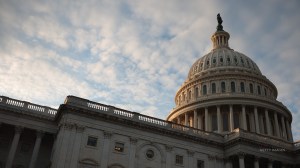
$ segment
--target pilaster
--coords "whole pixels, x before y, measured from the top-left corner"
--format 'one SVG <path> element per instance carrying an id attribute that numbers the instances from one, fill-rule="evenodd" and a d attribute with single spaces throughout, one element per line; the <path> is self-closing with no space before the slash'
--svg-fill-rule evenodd
<path id="1" fill-rule="evenodd" d="M 138 141 L 138 139 L 136 138 L 130 137 L 130 151 L 129 156 L 130 154 L 129 159 L 129 167 L 134 167 L 136 151 L 136 145 Z"/>
<path id="2" fill-rule="evenodd" d="M 109 154 L 110 144 L 112 133 L 110 132 L 103 132 L 104 137 L 103 148 L 102 156 L 101 161 L 101 167 L 105 168 L 108 167 L 108 161 L 109 157 L 108 159 Z"/>

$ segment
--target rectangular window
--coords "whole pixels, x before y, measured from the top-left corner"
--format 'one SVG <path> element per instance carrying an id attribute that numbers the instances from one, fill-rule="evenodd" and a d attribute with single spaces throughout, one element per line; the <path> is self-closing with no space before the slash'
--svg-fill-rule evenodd
<path id="1" fill-rule="evenodd" d="M 179 165 L 183 165 L 183 156 L 179 155 L 177 155 L 176 154 L 175 163 Z"/>
<path id="2" fill-rule="evenodd" d="M 90 136 L 88 136 L 87 146 L 88 145 L 89 146 L 96 147 L 97 145 L 97 140 L 98 138 Z"/>
<path id="3" fill-rule="evenodd" d="M 197 160 L 197 168 L 204 168 L 204 161 L 200 160 Z"/>
<path id="4" fill-rule="evenodd" d="M 118 152 L 123 152 L 124 150 L 124 143 L 117 142 L 116 141 L 114 150 Z"/>

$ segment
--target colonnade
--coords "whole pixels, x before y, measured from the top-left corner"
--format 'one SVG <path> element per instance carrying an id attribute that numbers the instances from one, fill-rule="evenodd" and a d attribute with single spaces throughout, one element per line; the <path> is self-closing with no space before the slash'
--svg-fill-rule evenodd
<path id="1" fill-rule="evenodd" d="M 247 164 L 248 166 L 246 167 L 261 168 L 276 168 L 274 167 L 281 168 L 287 168 L 293 166 L 286 163 L 268 158 L 261 157 L 247 154 L 243 152 L 240 152 L 235 155 L 228 157 L 224 159 L 224 164 L 225 168 L 232 168 L 234 167 L 245 168 Z M 209 157 L 210 159 L 210 163 L 213 163 L 215 158 L 211 157 Z M 209 164 L 211 168 L 212 166 L 213 168 L 213 164 Z"/>
<path id="2" fill-rule="evenodd" d="M 11 145 L 10 144 L 9 150 L 6 161 L 5 166 L 5 168 L 11 168 L 13 165 L 17 151 L 22 133 L 24 131 L 24 127 L 18 126 L 14 126 L 14 133 Z M 36 136 L 34 146 L 32 152 L 31 158 L 29 164 L 29 168 L 33 168 L 36 167 L 36 163 L 40 149 L 43 136 L 44 136 L 44 132 L 39 130 L 35 130 L 36 132 Z M 1 122 L 0 124 L 0 128 L 2 126 Z"/>
<path id="3" fill-rule="evenodd" d="M 254 106 L 242 105 L 219 105 L 215 106 L 210 106 L 201 108 L 186 112 L 174 118 L 172 121 L 176 123 L 188 126 L 207 131 L 213 131 L 218 133 L 227 132 L 232 132 L 236 128 L 240 128 L 251 132 L 255 132 L 259 134 L 265 134 L 269 136 L 273 136 L 291 141 L 293 140 L 291 129 L 291 122 L 284 115 L 280 113 L 266 108 Z"/>

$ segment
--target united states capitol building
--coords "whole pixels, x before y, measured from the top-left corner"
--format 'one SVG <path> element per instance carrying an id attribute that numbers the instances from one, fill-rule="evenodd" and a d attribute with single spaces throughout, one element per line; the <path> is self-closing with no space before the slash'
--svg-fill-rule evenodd
<path id="1" fill-rule="evenodd" d="M 60 105 L 59 110 L 32 103 L 3 96 L 0 96 L 0 168 L 132 168 L 270 168 L 300 168 L 300 143 L 293 140 L 293 136 L 291 131 L 292 115 L 288 108 L 276 100 L 278 94 L 276 86 L 265 76 L 261 72 L 256 63 L 247 56 L 230 48 L 228 42 L 230 37 L 229 33 L 223 30 L 222 20 L 219 15 L 217 31 L 211 36 L 213 47 L 209 53 L 199 58 L 191 67 L 186 79 L 175 95 L 175 106 L 169 114 L 166 120 L 159 119 L 81 98 L 73 96 L 67 96 L 64 103 Z"/>

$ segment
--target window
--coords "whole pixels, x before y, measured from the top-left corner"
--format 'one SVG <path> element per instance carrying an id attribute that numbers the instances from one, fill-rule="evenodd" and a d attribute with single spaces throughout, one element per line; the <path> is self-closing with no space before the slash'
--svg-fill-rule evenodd
<path id="1" fill-rule="evenodd" d="M 212 131 L 217 131 L 217 114 L 216 113 L 212 113 L 211 115 L 212 125 Z"/>
<path id="2" fill-rule="evenodd" d="M 216 63 L 216 59 L 214 57 L 213 61 L 214 65 Z"/>
<path id="3" fill-rule="evenodd" d="M 221 82 L 221 89 L 222 93 L 226 92 L 225 82 Z"/>
<path id="4" fill-rule="evenodd" d="M 245 91 L 244 82 L 241 82 L 240 85 L 241 92 L 244 93 Z"/>
<path id="5" fill-rule="evenodd" d="M 97 140 L 98 138 L 90 136 L 88 136 L 87 146 L 89 146 L 96 147 L 97 145 Z"/>
<path id="6" fill-rule="evenodd" d="M 216 84 L 214 83 L 212 83 L 212 93 L 216 93 Z"/>
<path id="7" fill-rule="evenodd" d="M 267 91 L 265 87 L 264 90 L 264 95 L 267 96 Z"/>
<path id="8" fill-rule="evenodd" d="M 207 65 L 209 65 L 209 61 L 207 61 Z"/>
<path id="9" fill-rule="evenodd" d="M 183 165 L 183 156 L 180 155 L 176 155 L 175 162 L 176 164 Z"/>
<path id="10" fill-rule="evenodd" d="M 207 86 L 205 85 L 203 85 L 203 95 L 206 95 L 207 93 Z"/>
<path id="11" fill-rule="evenodd" d="M 198 87 L 196 87 L 195 92 L 195 96 L 197 99 L 198 95 Z"/>
<path id="12" fill-rule="evenodd" d="M 250 91 L 250 93 L 253 93 L 253 84 L 250 83 L 249 85 Z"/>
<path id="13" fill-rule="evenodd" d="M 189 101 L 191 98 L 191 89 L 188 93 Z"/>
<path id="14" fill-rule="evenodd" d="M 197 160 L 197 168 L 204 168 L 204 161 L 200 160 Z"/>
<path id="15" fill-rule="evenodd" d="M 235 82 L 231 82 L 231 92 L 235 92 Z"/>
<path id="16" fill-rule="evenodd" d="M 228 62 L 230 62 L 230 58 L 228 56 L 227 61 Z"/>
<path id="17" fill-rule="evenodd" d="M 260 96 L 261 94 L 261 90 L 260 86 L 257 86 L 257 91 Z"/>
<path id="18" fill-rule="evenodd" d="M 124 143 L 118 142 L 117 143 L 116 141 L 114 150 L 118 152 L 123 152 L 124 150 Z"/>
<path id="19" fill-rule="evenodd" d="M 154 157 L 154 153 L 153 150 L 150 149 L 146 151 L 146 156 L 148 159 L 152 159 Z"/>
<path id="20" fill-rule="evenodd" d="M 220 58 L 220 62 L 223 63 L 223 58 Z"/>
<path id="21" fill-rule="evenodd" d="M 237 58 L 234 58 L 235 63 L 237 64 L 238 62 Z"/>

